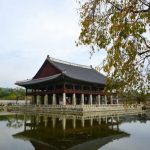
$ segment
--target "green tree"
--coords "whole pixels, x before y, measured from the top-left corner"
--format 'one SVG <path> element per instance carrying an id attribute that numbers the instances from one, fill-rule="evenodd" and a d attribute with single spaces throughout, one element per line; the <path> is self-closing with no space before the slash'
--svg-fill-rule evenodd
<path id="1" fill-rule="evenodd" d="M 3 92 L 1 88 L 0 89 L 0 98 L 2 98 L 3 94 Z"/>
<path id="2" fill-rule="evenodd" d="M 14 100 L 21 100 L 22 98 L 22 101 L 25 97 L 25 90 L 21 88 L 17 88 L 13 89 L 9 88 L 0 88 L 0 99 L 6 99 L 7 101 L 7 99 L 11 100 L 9 99 Z"/>
<path id="3" fill-rule="evenodd" d="M 150 27 L 150 0 L 83 0 L 85 1 L 80 0 L 80 20 L 81 30 L 79 38 L 77 45 L 90 45 L 92 54 L 96 51 L 104 50 L 107 52 L 107 56 L 103 63 L 103 69 L 107 74 L 107 87 L 110 89 L 115 88 L 120 91 L 129 91 L 133 89 L 140 91 L 145 91 L 150 89 Z M 113 86 L 115 83 L 115 87 Z"/>

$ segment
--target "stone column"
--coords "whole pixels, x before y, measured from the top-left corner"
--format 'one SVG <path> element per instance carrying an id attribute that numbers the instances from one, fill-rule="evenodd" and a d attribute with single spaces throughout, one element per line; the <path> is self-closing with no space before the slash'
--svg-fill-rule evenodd
<path id="1" fill-rule="evenodd" d="M 53 94 L 52 99 L 52 105 L 56 105 L 56 94 Z"/>
<path id="2" fill-rule="evenodd" d="M 40 105 L 41 103 L 41 96 L 37 95 L 37 105 Z"/>
<path id="3" fill-rule="evenodd" d="M 98 102 L 99 106 L 101 103 L 101 96 L 99 95 L 97 96 Z"/>
<path id="4" fill-rule="evenodd" d="M 118 104 L 118 96 L 116 96 L 116 104 Z"/>
<path id="5" fill-rule="evenodd" d="M 105 95 L 105 103 L 107 106 L 107 95 Z"/>
<path id="6" fill-rule="evenodd" d="M 111 100 L 111 104 L 113 104 L 113 96 L 111 94 L 110 98 Z"/>
<path id="7" fill-rule="evenodd" d="M 84 103 L 84 94 L 81 94 L 81 104 L 83 107 Z"/>
<path id="8" fill-rule="evenodd" d="M 77 94 L 73 93 L 72 98 L 72 104 L 75 105 L 76 105 L 76 95 Z"/>
<path id="9" fill-rule="evenodd" d="M 48 105 L 48 95 L 45 95 L 44 98 L 44 105 Z"/>
<path id="10" fill-rule="evenodd" d="M 66 93 L 63 93 L 63 105 L 66 105 Z"/>
<path id="11" fill-rule="evenodd" d="M 93 99 L 92 94 L 90 94 L 89 101 L 90 101 L 90 105 L 94 104 L 93 103 Z"/>

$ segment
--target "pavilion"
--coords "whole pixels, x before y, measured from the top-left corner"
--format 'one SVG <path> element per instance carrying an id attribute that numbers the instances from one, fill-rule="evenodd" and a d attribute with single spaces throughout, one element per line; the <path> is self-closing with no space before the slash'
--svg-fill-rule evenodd
<path id="1" fill-rule="evenodd" d="M 15 84 L 26 88 L 26 96 L 32 96 L 32 104 L 43 105 L 64 105 L 62 106 L 70 105 L 74 105 L 72 106 L 79 105 L 83 106 L 86 105 L 94 105 L 109 104 L 118 104 L 117 94 L 113 93 L 108 93 L 104 92 L 105 84 L 105 76 L 100 73 L 97 71 L 91 66 L 86 66 L 72 63 L 52 58 L 48 55 L 42 66 L 32 79 L 29 80 L 16 82 Z"/>

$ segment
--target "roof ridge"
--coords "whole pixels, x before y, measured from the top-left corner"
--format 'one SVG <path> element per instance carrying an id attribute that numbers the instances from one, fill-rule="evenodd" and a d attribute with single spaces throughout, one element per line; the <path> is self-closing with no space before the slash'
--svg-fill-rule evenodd
<path id="1" fill-rule="evenodd" d="M 58 59 L 47 56 L 49 57 L 46 57 L 52 61 L 55 61 L 56 62 L 65 64 L 73 66 L 80 67 L 88 69 L 92 69 L 92 67 L 90 66 L 83 65 L 79 64 L 66 61 L 65 61 Z"/>

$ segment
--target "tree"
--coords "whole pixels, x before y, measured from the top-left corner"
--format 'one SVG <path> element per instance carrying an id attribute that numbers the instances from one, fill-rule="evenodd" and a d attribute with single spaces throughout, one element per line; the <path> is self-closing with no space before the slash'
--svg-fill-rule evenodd
<path id="1" fill-rule="evenodd" d="M 107 52 L 107 56 L 103 63 L 103 69 L 107 74 L 107 88 L 111 89 L 114 88 L 120 91 L 127 91 L 133 89 L 139 91 L 145 91 L 150 89 L 150 27 L 150 0 L 85 0 L 80 3 L 80 20 L 81 30 L 77 44 L 78 45 L 90 45 L 92 54 L 97 50 L 104 50 Z"/>
<path id="2" fill-rule="evenodd" d="M 0 89 L 0 98 L 2 98 L 3 94 L 3 92 L 1 88 Z"/>

